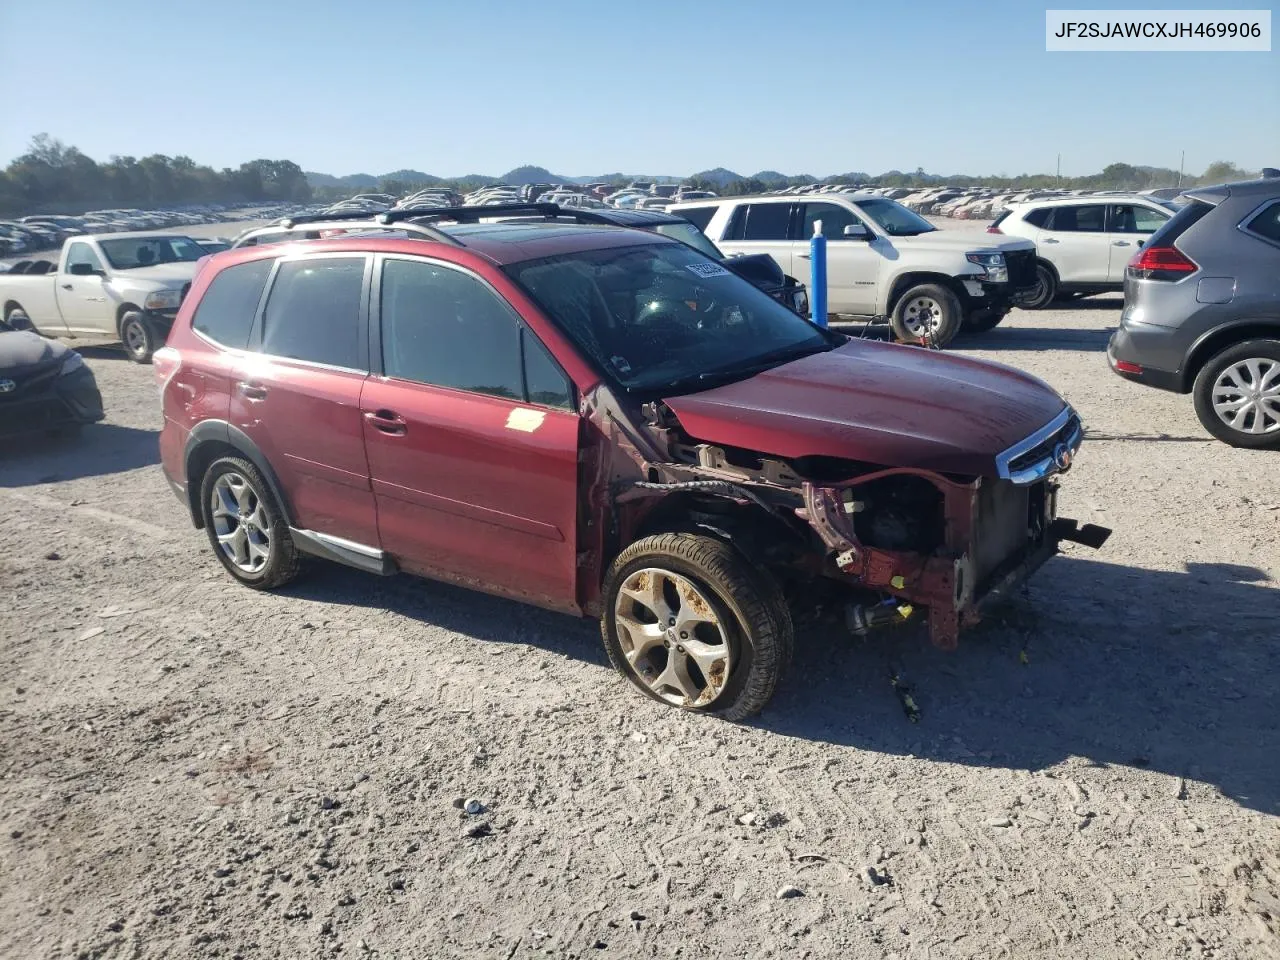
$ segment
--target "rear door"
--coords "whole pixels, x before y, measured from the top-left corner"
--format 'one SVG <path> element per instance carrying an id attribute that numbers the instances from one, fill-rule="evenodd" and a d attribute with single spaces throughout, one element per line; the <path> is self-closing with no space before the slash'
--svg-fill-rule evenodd
<path id="1" fill-rule="evenodd" d="M 1039 255 L 1055 265 L 1061 283 L 1097 284 L 1106 282 L 1109 275 L 1109 239 L 1106 233 L 1106 204 L 1098 204 L 1054 206 L 1048 220 L 1036 240 Z"/>
<path id="2" fill-rule="evenodd" d="M 1108 206 L 1107 234 L 1109 245 L 1109 267 L 1108 280 L 1113 283 L 1123 284 L 1126 266 L 1142 243 L 1168 220 L 1172 214 L 1141 204 L 1129 203 L 1125 204 L 1112 204 Z"/>
<path id="3" fill-rule="evenodd" d="M 795 204 L 787 202 L 749 201 L 736 205 L 723 232 L 723 238 L 716 245 L 727 254 L 769 254 L 784 271 L 793 275 L 793 254 L 803 246 L 806 254 L 808 247 L 795 241 L 791 225 Z"/>
<path id="4" fill-rule="evenodd" d="M 308 254 L 277 260 L 261 315 L 250 338 L 250 349 L 239 366 L 231 396 L 231 421 L 254 441 L 277 474 L 300 527 L 370 547 L 377 545 L 377 524 L 364 441 L 359 398 L 368 374 L 367 303 L 372 258 L 362 254 Z"/>
<path id="5" fill-rule="evenodd" d="M 427 259 L 389 256 L 382 260 L 373 300 L 379 321 L 371 353 L 380 372 L 369 379 L 361 403 L 382 547 L 406 569 L 567 610 L 576 610 L 578 420 L 570 381 L 504 298 L 476 274 L 451 264 Z"/>
<path id="6" fill-rule="evenodd" d="M 872 242 L 843 237 L 844 227 L 859 224 L 866 225 L 854 212 L 841 205 L 829 202 L 805 202 L 796 221 L 798 233 L 791 274 L 809 284 L 811 275 L 810 242 L 816 222 L 821 221 L 824 235 L 827 239 L 828 313 L 871 315 L 875 312 L 879 276 L 883 260 L 882 254 Z M 877 236 L 868 225 L 872 238 Z"/>

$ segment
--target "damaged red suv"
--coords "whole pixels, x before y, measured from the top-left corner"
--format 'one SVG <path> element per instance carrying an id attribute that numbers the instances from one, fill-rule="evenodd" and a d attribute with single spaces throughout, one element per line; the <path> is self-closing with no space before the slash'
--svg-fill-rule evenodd
<path id="1" fill-rule="evenodd" d="M 535 222 L 433 224 L 404 222 L 399 236 L 369 234 L 235 249 L 206 260 L 155 363 L 165 408 L 161 447 L 165 473 L 226 570 L 245 586 L 268 590 L 293 580 L 309 555 L 383 574 L 407 571 L 601 621 L 604 644 L 615 667 L 647 695 L 671 704 L 738 720 L 767 703 L 791 655 L 793 607 L 837 590 L 855 631 L 919 616 L 939 646 L 955 646 L 960 629 L 1050 558 L 1064 538 L 1099 547 L 1107 531 L 1056 517 L 1057 475 L 1068 468 L 1083 436 L 1079 418 L 1057 393 L 1035 377 L 999 365 L 911 347 L 847 338 L 809 323 L 712 259 L 663 236 L 610 226 Z"/>

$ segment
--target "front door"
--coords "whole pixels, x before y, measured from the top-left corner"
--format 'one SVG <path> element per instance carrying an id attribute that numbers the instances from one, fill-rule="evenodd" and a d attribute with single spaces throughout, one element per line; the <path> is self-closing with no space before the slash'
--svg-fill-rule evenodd
<path id="1" fill-rule="evenodd" d="M 105 274 L 103 263 L 91 244 L 80 241 L 69 244 L 62 271 L 55 277 L 57 302 L 66 328 L 70 333 L 115 335 L 115 305 L 108 297 L 104 288 Z M 77 263 L 97 272 L 90 274 L 72 274 L 71 269 Z"/>
<path id="2" fill-rule="evenodd" d="M 845 237 L 842 232 L 847 225 L 865 224 L 853 211 L 841 205 L 829 202 L 807 202 L 802 205 L 802 217 L 798 219 L 800 233 L 791 273 L 809 284 L 811 275 L 809 251 L 815 223 L 821 220 L 827 255 L 828 312 L 834 314 L 875 315 L 880 268 L 884 258 L 876 245 L 889 243 L 867 227 L 871 240 L 864 240 Z"/>
<path id="3" fill-rule="evenodd" d="M 559 609 L 577 610 L 577 498 L 579 423 L 570 382 L 504 298 L 478 276 L 453 265 L 425 259 L 388 257 L 383 261 L 374 299 L 379 323 L 374 363 L 382 369 L 365 386 L 361 406 L 382 548 L 407 569 Z"/>
<path id="4" fill-rule="evenodd" d="M 248 352 L 237 367 L 231 392 L 230 421 L 253 440 L 277 474 L 299 527 L 373 548 L 377 545 L 377 520 L 364 445 L 360 398 L 367 376 L 367 338 L 363 321 L 370 258 L 362 254 L 304 256 L 282 259 L 275 270 L 261 319 L 253 332 Z"/>

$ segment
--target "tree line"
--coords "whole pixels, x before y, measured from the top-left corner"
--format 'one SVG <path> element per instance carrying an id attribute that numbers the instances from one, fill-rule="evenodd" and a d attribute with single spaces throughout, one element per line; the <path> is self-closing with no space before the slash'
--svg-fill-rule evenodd
<path id="1" fill-rule="evenodd" d="M 0 172 L 0 215 L 44 213 L 76 213 L 93 208 L 135 207 L 156 208 L 187 204 L 214 203 L 226 204 L 278 201 L 309 201 L 313 193 L 301 168 L 291 161 L 259 159 L 221 170 L 198 164 L 186 156 L 171 157 L 158 154 L 144 157 L 112 156 L 105 164 L 96 161 L 79 150 L 45 134 L 34 137 L 27 151 Z"/>

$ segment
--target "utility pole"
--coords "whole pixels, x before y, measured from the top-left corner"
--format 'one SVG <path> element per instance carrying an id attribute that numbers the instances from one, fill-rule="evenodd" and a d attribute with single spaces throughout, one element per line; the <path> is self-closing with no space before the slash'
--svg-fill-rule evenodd
<path id="1" fill-rule="evenodd" d="M 1185 164 L 1185 149 L 1181 153 L 1181 154 L 1177 185 L 1176 186 L 1180 188 L 1182 183 L 1184 166 Z"/>
<path id="2" fill-rule="evenodd" d="M 1060 187 L 1061 173 L 1061 154 L 1057 153 L 1057 164 L 1055 178 L 1055 187 Z"/>

